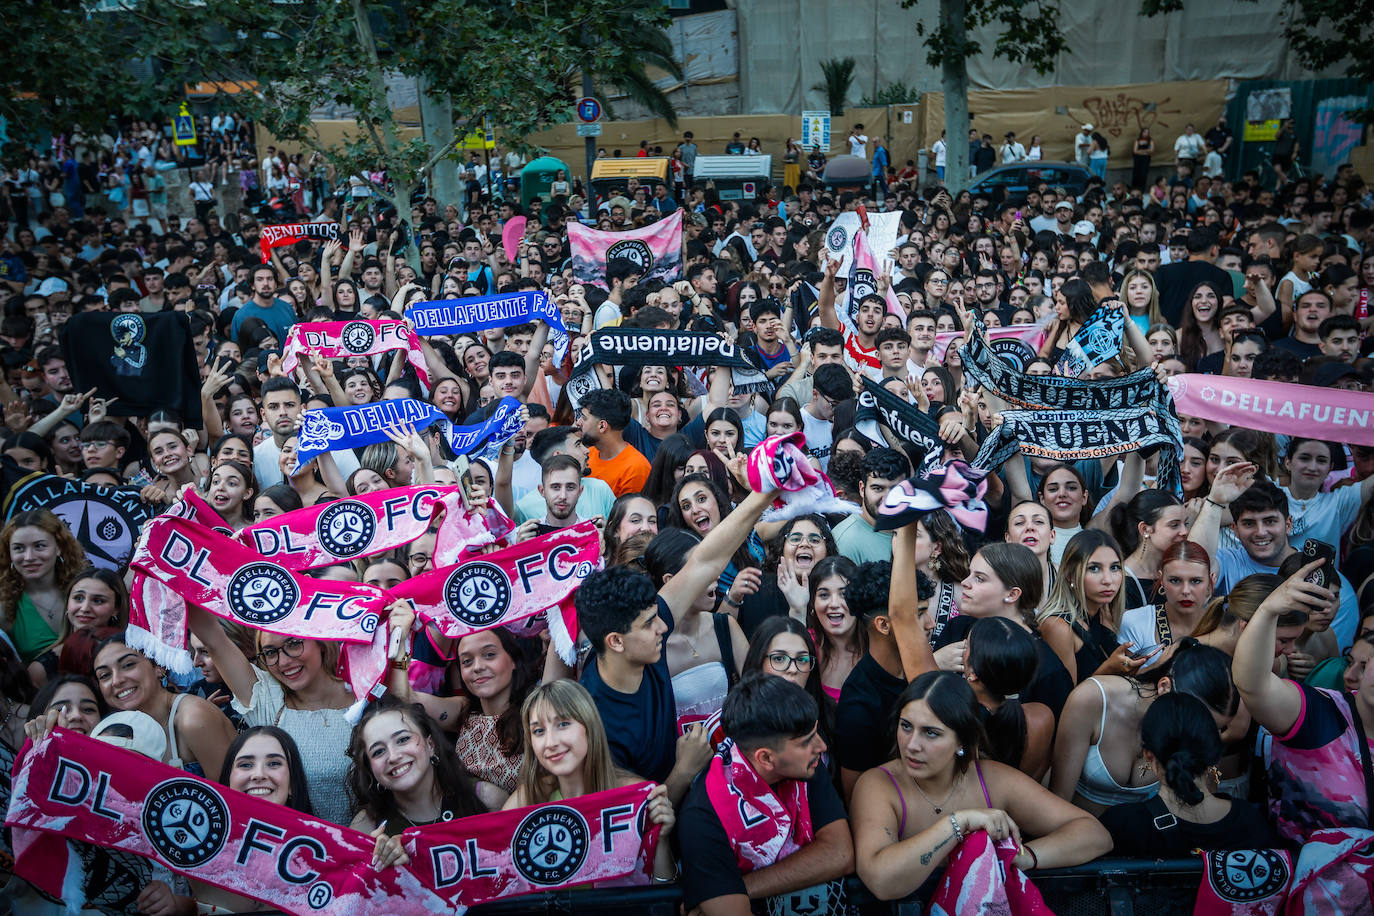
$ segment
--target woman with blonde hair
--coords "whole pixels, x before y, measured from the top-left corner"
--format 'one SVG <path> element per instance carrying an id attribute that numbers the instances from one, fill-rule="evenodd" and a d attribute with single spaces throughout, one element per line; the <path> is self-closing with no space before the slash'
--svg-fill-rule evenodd
<path id="1" fill-rule="evenodd" d="M 1117 629 L 1125 609 L 1124 564 L 1120 548 L 1112 536 L 1097 529 L 1085 529 L 1068 542 L 1052 587 L 1037 616 L 1039 632 L 1060 659 L 1076 684 L 1091 674 L 1130 674 L 1141 664 L 1126 656 L 1126 647 L 1118 645 Z"/>
<path id="2" fill-rule="evenodd" d="M 603 722 L 590 693 L 576 681 L 561 678 L 531 690 L 520 709 L 525 731 L 525 752 L 517 788 L 501 810 L 555 802 L 642 782 L 639 777 L 615 766 Z M 677 873 L 667 836 L 676 821 L 665 785 L 655 785 L 647 799 L 648 822 L 662 826 L 653 871 L 655 882 L 671 882 Z"/>
<path id="3" fill-rule="evenodd" d="M 1140 327 L 1142 333 L 1148 333 L 1152 327 L 1165 323 L 1159 308 L 1159 294 L 1152 275 L 1146 271 L 1134 269 L 1126 273 L 1118 290 L 1119 297 L 1127 304 L 1129 317 Z M 1141 354 L 1141 359 L 1147 361 L 1148 354 Z"/>
<path id="4" fill-rule="evenodd" d="M 58 641 L 66 606 L 66 592 L 75 576 L 88 565 L 83 549 L 64 523 L 48 510 L 39 509 L 16 513 L 0 532 L 0 627 L 10 636 L 23 663 L 31 662 Z"/>

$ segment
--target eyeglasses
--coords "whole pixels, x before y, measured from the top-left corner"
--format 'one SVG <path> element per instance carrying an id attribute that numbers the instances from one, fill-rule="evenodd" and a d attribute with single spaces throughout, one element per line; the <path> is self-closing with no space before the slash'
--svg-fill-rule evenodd
<path id="1" fill-rule="evenodd" d="M 81 447 L 84 451 L 85 449 L 100 450 L 109 447 L 112 443 L 107 440 L 86 440 L 81 443 Z"/>
<path id="2" fill-rule="evenodd" d="M 813 655 L 806 653 L 795 656 L 791 656 L 784 652 L 774 652 L 767 656 L 768 662 L 773 670 L 780 673 L 785 673 L 795 666 L 799 673 L 809 673 L 813 667 L 815 659 Z"/>
<path id="3" fill-rule="evenodd" d="M 303 653 L 305 641 L 299 638 L 289 638 L 279 647 L 270 647 L 262 650 L 257 657 L 265 665 L 269 667 L 276 666 L 280 660 L 280 656 L 283 652 L 288 658 L 299 658 Z"/>
<path id="4" fill-rule="evenodd" d="M 813 546 L 818 546 L 824 543 L 823 537 L 818 534 L 806 534 L 799 532 L 792 532 L 787 535 L 786 542 L 792 545 L 800 545 L 804 543 Z"/>

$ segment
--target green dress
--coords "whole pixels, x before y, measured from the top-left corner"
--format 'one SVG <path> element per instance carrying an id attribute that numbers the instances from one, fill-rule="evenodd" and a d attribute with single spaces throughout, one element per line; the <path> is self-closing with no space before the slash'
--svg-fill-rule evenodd
<path id="1" fill-rule="evenodd" d="M 13 641 L 22 661 L 27 665 L 58 641 L 58 635 L 48 624 L 41 613 L 26 593 L 19 598 L 13 634 Z"/>

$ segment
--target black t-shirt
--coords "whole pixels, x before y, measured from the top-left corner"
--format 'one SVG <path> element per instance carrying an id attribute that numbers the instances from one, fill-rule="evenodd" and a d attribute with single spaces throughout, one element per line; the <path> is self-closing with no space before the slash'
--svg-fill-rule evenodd
<path id="1" fill-rule="evenodd" d="M 579 680 L 592 696 L 607 730 L 612 757 L 617 765 L 643 778 L 662 783 L 674 765 L 676 748 L 676 707 L 667 661 L 666 642 L 674 627 L 672 613 L 664 601 L 658 598 L 658 613 L 667 626 L 664 642 L 665 649 L 656 663 L 645 667 L 639 689 L 633 694 L 621 693 L 606 685 L 600 677 L 596 657 L 588 662 Z"/>
<path id="2" fill-rule="evenodd" d="M 723 896 L 747 893 L 733 847 L 711 803 L 705 787 L 705 769 L 694 781 L 680 811 L 677 828 L 683 865 L 683 887 L 685 908 L 689 911 L 706 901 Z M 823 761 L 807 782 L 807 795 L 813 834 L 832 822 L 845 819 L 846 813 Z"/>
<path id="3" fill-rule="evenodd" d="M 1233 288 L 1231 277 L 1227 272 L 1206 261 L 1185 261 L 1161 266 L 1155 276 L 1160 298 L 1160 312 L 1168 323 L 1176 328 L 1181 326 L 1181 319 L 1193 290 L 1203 282 L 1215 283 L 1219 291 L 1230 292 Z"/>
<path id="4" fill-rule="evenodd" d="M 745 597 L 737 616 L 738 622 L 747 639 L 752 639 L 755 631 L 763 621 L 772 616 L 787 616 L 790 612 L 790 608 L 776 581 L 776 576 L 765 572 L 758 591 Z"/>
<path id="5" fill-rule="evenodd" d="M 1047 643 L 1036 634 L 1034 638 L 1038 659 L 1037 670 L 1028 688 L 1020 693 L 1021 703 L 1039 702 L 1050 708 L 1057 720 L 1074 684 L 1062 662 Z M 938 649 L 966 638 L 976 619 L 968 616 L 961 616 L 949 622 L 935 642 L 935 648 Z"/>
<path id="6" fill-rule="evenodd" d="M 1223 366 L 1224 352 L 1220 351 L 1207 354 L 1200 359 L 1197 365 L 1197 372 L 1203 374 L 1214 374 L 1219 375 L 1223 374 Z"/>
<path id="7" fill-rule="evenodd" d="M 1295 355 L 1300 360 L 1306 360 L 1321 355 L 1321 351 L 1319 345 L 1302 342 L 1293 337 L 1282 337 L 1272 342 L 1272 346 Z"/>
<path id="8" fill-rule="evenodd" d="M 1168 858 L 1189 858 L 1194 849 L 1218 850 L 1275 848 L 1284 845 L 1257 805 L 1242 801 L 1233 801 L 1230 811 L 1219 821 L 1209 824 L 1194 823 L 1174 817 L 1157 795 L 1145 801 L 1111 806 L 1099 818 L 1114 840 L 1113 855 L 1125 857 Z"/>
<path id="9" fill-rule="evenodd" d="M 863 772 L 894 758 L 894 718 L 897 702 L 907 683 L 904 678 L 890 674 L 869 654 L 865 654 L 856 664 L 843 685 L 836 714 L 835 743 L 832 752 L 840 768 Z"/>

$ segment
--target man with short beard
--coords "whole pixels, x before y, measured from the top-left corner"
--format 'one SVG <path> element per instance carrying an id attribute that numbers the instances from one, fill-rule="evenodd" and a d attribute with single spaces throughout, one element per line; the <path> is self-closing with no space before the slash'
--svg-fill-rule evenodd
<path id="1" fill-rule="evenodd" d="M 648 478 L 650 464 L 643 454 L 625 441 L 624 431 L 631 421 L 629 396 L 616 389 L 603 389 L 590 392 L 583 397 L 578 424 L 583 443 L 589 447 L 588 468 L 591 475 L 605 481 L 617 496 L 640 492 Z"/>
<path id="2" fill-rule="evenodd" d="M 839 553 L 857 563 L 874 562 L 891 559 L 893 534 L 889 531 L 879 532 L 874 530 L 878 511 L 888 491 L 912 474 L 910 462 L 899 450 L 885 447 L 871 449 L 863 458 L 860 467 L 859 493 L 863 510 L 861 515 L 849 515 L 836 526 L 833 533 Z"/>
<path id="3" fill-rule="evenodd" d="M 539 490 L 547 509 L 544 519 L 525 523 L 537 528 L 541 526 L 545 534 L 550 529 L 567 528 L 581 521 L 577 513 L 577 503 L 583 488 L 581 467 L 577 459 L 569 455 L 558 455 L 549 459 L 543 467 Z"/>

